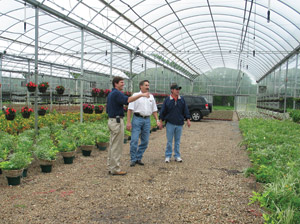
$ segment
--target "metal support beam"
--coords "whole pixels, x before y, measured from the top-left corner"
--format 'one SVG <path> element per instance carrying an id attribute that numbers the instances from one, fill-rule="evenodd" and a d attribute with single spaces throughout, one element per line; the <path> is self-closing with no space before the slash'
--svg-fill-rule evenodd
<path id="1" fill-rule="evenodd" d="M 296 62 L 295 75 L 295 79 L 294 94 L 294 98 L 298 97 L 297 96 L 297 90 L 298 78 L 297 78 L 299 73 L 298 70 L 298 64 L 299 54 L 297 54 L 296 57 Z M 296 109 L 296 102 L 294 99 L 293 104 L 293 109 Z"/>
<path id="2" fill-rule="evenodd" d="M 39 31 L 39 9 L 37 6 L 35 9 L 35 83 L 38 84 L 38 49 Z M 35 122 L 35 133 L 37 136 L 38 132 L 38 104 L 37 99 L 38 101 L 38 96 L 37 94 L 38 88 L 36 88 L 34 96 L 35 100 L 34 101 Z"/>
<path id="3" fill-rule="evenodd" d="M 80 84 L 81 84 L 80 89 L 80 123 L 84 122 L 83 121 L 83 90 L 84 74 L 83 66 L 84 54 L 84 31 L 82 27 L 81 32 L 81 67 Z"/>

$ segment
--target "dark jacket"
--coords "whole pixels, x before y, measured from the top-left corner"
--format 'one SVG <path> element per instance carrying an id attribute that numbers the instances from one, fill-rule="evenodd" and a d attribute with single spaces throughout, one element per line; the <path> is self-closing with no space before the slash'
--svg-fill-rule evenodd
<path id="1" fill-rule="evenodd" d="M 161 108 L 159 116 L 161 120 L 169 122 L 172 124 L 177 125 L 183 125 L 185 119 L 190 119 L 190 114 L 186 103 L 185 102 L 184 98 L 181 96 L 178 97 L 177 102 L 170 96 L 166 98 L 165 99 Z"/>

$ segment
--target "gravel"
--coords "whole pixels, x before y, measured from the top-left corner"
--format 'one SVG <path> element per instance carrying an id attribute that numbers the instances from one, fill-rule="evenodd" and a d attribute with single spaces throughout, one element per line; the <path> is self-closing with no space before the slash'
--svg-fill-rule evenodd
<path id="1" fill-rule="evenodd" d="M 59 156 L 51 173 L 41 173 L 38 163 L 34 162 L 28 171 L 28 176 L 22 179 L 22 184 L 18 186 L 7 186 L 6 178 L 0 174 L 0 189 L 1 223 L 127 223 L 243 223 L 263 223 L 261 210 L 258 205 L 248 205 L 252 190 L 256 190 L 256 183 L 254 179 L 244 177 L 243 172 L 250 164 L 246 151 L 238 145 L 242 139 L 238 126 L 239 125 L 235 114 L 232 121 L 203 120 L 199 122 L 193 122 L 191 127 L 184 126 L 181 144 L 181 152 L 184 163 L 176 163 L 173 158 L 169 164 L 164 163 L 164 151 L 166 143 L 165 129 L 154 132 L 150 135 L 149 147 L 145 153 L 143 161 L 146 166 L 129 167 L 129 143 L 124 144 L 124 148 L 122 160 L 123 169 L 129 172 L 126 176 L 108 176 L 106 165 L 107 151 L 93 150 L 90 157 L 85 157 L 78 151 L 73 164 L 63 164 L 63 159 Z"/>

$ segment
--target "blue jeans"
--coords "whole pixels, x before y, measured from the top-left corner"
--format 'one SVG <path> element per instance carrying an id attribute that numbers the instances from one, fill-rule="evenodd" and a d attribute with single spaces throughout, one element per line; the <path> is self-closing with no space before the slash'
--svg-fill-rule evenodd
<path id="1" fill-rule="evenodd" d="M 135 116 L 133 116 L 132 123 L 131 138 L 130 147 L 130 151 L 131 161 L 134 162 L 138 160 L 141 160 L 146 149 L 148 145 L 150 133 L 150 117 L 146 118 L 139 117 Z M 139 140 L 139 135 L 141 139 L 139 146 L 138 144 Z"/>
<path id="2" fill-rule="evenodd" d="M 167 122 L 166 126 L 167 144 L 165 153 L 165 157 L 167 157 L 171 158 L 172 156 L 172 147 L 173 137 L 174 139 L 174 157 L 176 158 L 180 157 L 180 140 L 182 132 L 182 125 L 175 125 L 168 122 Z"/>

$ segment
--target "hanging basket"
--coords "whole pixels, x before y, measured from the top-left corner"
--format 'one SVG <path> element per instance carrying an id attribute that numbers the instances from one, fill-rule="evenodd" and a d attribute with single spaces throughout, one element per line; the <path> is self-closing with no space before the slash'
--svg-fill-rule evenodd
<path id="1" fill-rule="evenodd" d="M 46 110 L 38 110 L 38 115 L 43 116 L 46 114 Z"/>
<path id="2" fill-rule="evenodd" d="M 35 92 L 36 88 L 37 87 L 32 87 L 28 86 L 27 89 L 29 92 Z"/>
<path id="3" fill-rule="evenodd" d="M 56 92 L 58 95 L 62 95 L 64 93 L 64 89 L 57 89 Z"/>
<path id="4" fill-rule="evenodd" d="M 47 87 L 38 87 L 40 93 L 45 93 L 47 89 Z"/>
<path id="5" fill-rule="evenodd" d="M 16 115 L 14 114 L 9 114 L 4 116 L 7 118 L 5 119 L 10 120 L 14 120 Z"/>
<path id="6" fill-rule="evenodd" d="M 22 113 L 22 117 L 27 119 L 30 118 L 31 113 Z"/>

